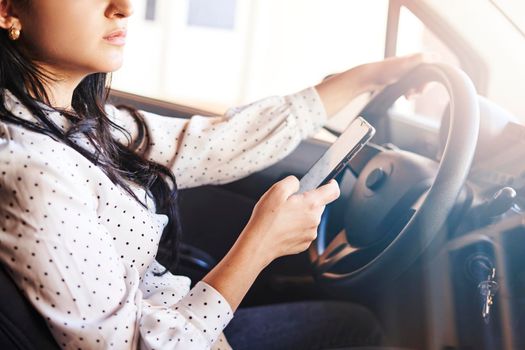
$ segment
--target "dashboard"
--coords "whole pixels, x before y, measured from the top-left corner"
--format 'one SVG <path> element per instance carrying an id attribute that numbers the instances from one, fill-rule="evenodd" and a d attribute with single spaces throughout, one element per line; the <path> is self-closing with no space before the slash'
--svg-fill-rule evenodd
<path id="1" fill-rule="evenodd" d="M 525 125 L 521 125 L 513 122 L 509 122 L 495 139 L 489 140 L 480 139 L 481 147 L 486 150 L 484 154 L 478 154 L 473 164 L 469 179 L 475 184 L 482 188 L 489 188 L 506 186 L 510 186 L 518 190 L 525 187 Z"/>
<path id="2" fill-rule="evenodd" d="M 478 144 L 469 177 L 469 184 L 475 188 L 476 192 L 483 196 L 492 196 L 495 192 L 504 187 L 512 187 L 517 193 L 525 209 L 525 125 L 519 121 L 516 117 L 486 98 L 479 96 L 480 108 L 480 128 Z M 448 117 L 444 116 L 439 133 L 439 153 L 440 155 L 446 142 L 448 127 Z"/>

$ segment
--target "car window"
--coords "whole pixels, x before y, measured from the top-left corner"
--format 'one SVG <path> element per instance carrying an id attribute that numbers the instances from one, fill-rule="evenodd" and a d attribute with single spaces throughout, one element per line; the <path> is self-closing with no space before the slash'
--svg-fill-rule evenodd
<path id="1" fill-rule="evenodd" d="M 396 49 L 396 55 L 404 55 L 419 52 L 432 52 L 438 54 L 441 61 L 461 68 L 459 59 L 425 24 L 407 8 L 401 7 L 400 11 L 398 33 Z M 425 87 L 424 93 L 416 98 L 408 98 L 402 97 L 396 102 L 394 107 L 396 111 L 405 116 L 416 116 L 420 121 L 437 127 L 438 126 L 449 100 L 448 94 L 446 90 L 441 84 L 435 83 L 431 83 Z"/>
<path id="2" fill-rule="evenodd" d="M 329 74 L 341 71 L 362 63 L 383 59 L 388 1 L 361 2 L 344 0 L 286 0 L 255 0 L 251 1 L 229 0 L 135 0 L 135 15 L 130 21 L 125 63 L 122 69 L 113 75 L 113 87 L 120 90 L 197 107 L 219 113 L 231 106 L 244 104 L 270 95 L 289 94 L 317 83 Z"/>
<path id="3" fill-rule="evenodd" d="M 523 36 L 525 33 L 525 2 L 513 0 L 489 0 L 516 28 Z"/>
<path id="4" fill-rule="evenodd" d="M 425 4 L 436 14 L 448 29 L 457 33 L 475 52 L 486 67 L 486 86 L 479 91 L 482 95 L 509 111 L 525 123 L 525 105 L 522 98 L 524 89 L 525 73 L 523 62 L 525 62 L 525 38 L 522 33 L 521 19 L 525 18 L 525 8 L 523 1 L 511 0 L 462 1 L 448 0 L 426 0 Z M 495 4 L 505 11 L 501 12 Z"/>

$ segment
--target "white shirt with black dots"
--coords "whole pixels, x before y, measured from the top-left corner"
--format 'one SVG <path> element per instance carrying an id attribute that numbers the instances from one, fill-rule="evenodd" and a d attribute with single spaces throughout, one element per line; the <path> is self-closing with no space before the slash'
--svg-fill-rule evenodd
<path id="1" fill-rule="evenodd" d="M 50 137 L 0 119 L 0 261 L 6 267 L 25 296 L 45 319 L 58 344 L 67 349 L 231 349 L 222 332 L 234 315 L 229 304 L 217 290 L 202 281 L 190 289 L 190 278 L 167 273 L 159 277 L 152 272 L 165 270 L 155 259 L 161 234 L 167 222 L 167 216 L 156 214 L 153 200 L 138 186 L 132 187 L 139 199 L 144 198 L 148 208 L 142 206 L 119 186 L 114 185 L 103 172 L 74 149 Z M 170 168 L 175 174 L 179 188 L 231 182 L 269 166 L 288 155 L 302 140 L 318 131 L 326 121 L 326 113 L 315 89 L 309 88 L 294 94 L 282 97 L 270 97 L 248 105 L 228 110 L 224 115 L 215 117 L 193 116 L 190 120 L 143 113 L 150 134 L 152 146 L 146 157 Z M 36 123 L 36 118 L 9 92 L 4 90 L 6 108 L 19 117 Z M 108 105 L 107 114 L 118 124 L 123 126 L 134 136 L 137 132 L 135 123 L 128 113 Z M 69 121 L 56 111 L 49 111 L 49 118 L 62 128 L 70 128 Z M 78 138 L 84 148 L 90 149 L 91 145 L 86 139 Z M 115 139 L 125 140 L 124 134 L 115 130 Z"/>

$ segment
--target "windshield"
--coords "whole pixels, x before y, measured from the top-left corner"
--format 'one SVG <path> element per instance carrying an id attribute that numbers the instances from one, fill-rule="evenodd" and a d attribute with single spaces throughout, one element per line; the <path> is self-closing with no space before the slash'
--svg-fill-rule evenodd
<path id="1" fill-rule="evenodd" d="M 509 111 L 525 123 L 525 104 L 523 100 L 523 92 L 525 88 L 525 39 L 512 23 L 497 9 L 492 1 L 467 0 L 463 1 L 447 0 L 425 0 L 442 20 L 472 47 L 485 63 L 487 70 L 487 85 L 485 91 L 478 91 L 483 95 Z M 525 18 L 523 1 L 509 0 L 498 0 L 498 4 L 511 4 L 506 9 L 513 12 L 513 18 Z"/>
<path id="2" fill-rule="evenodd" d="M 490 0 L 494 5 L 516 28 L 522 35 L 525 39 L 525 2 L 516 0 Z"/>

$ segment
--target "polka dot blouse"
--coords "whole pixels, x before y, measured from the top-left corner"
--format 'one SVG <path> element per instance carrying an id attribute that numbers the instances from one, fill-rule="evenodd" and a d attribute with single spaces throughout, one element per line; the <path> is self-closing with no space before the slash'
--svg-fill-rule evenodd
<path id="1" fill-rule="evenodd" d="M 47 136 L 0 120 L 0 260 L 28 299 L 45 319 L 58 344 L 65 349 L 228 349 L 229 345 L 222 332 L 234 314 L 222 294 L 201 280 L 191 290 L 189 278 L 168 273 L 158 277 L 152 273 L 164 270 L 155 259 L 160 237 L 167 220 L 165 215 L 156 214 L 154 202 L 145 191 L 136 186 L 131 186 L 139 197 L 144 199 L 149 208 L 144 208 L 119 186 L 114 185 L 104 173 L 74 149 Z M 180 188 L 231 182 L 273 164 L 291 152 L 301 140 L 319 130 L 326 120 L 326 115 L 316 89 L 309 88 L 292 95 L 268 98 L 245 106 L 228 110 L 224 115 L 215 117 L 194 116 L 188 120 L 143 113 L 150 132 L 151 148 L 147 157 L 172 169 Z M 133 120 L 128 113 L 108 105 L 107 111 L 112 120 L 124 127 L 134 136 L 137 131 Z M 7 108 L 18 117 L 38 122 L 8 91 L 4 91 Z M 70 128 L 69 121 L 55 111 L 49 111 L 49 116 L 60 128 Z M 114 137 L 121 142 L 128 142 L 121 132 L 114 130 Z M 92 149 L 86 138 L 74 140 L 87 149 Z"/>

